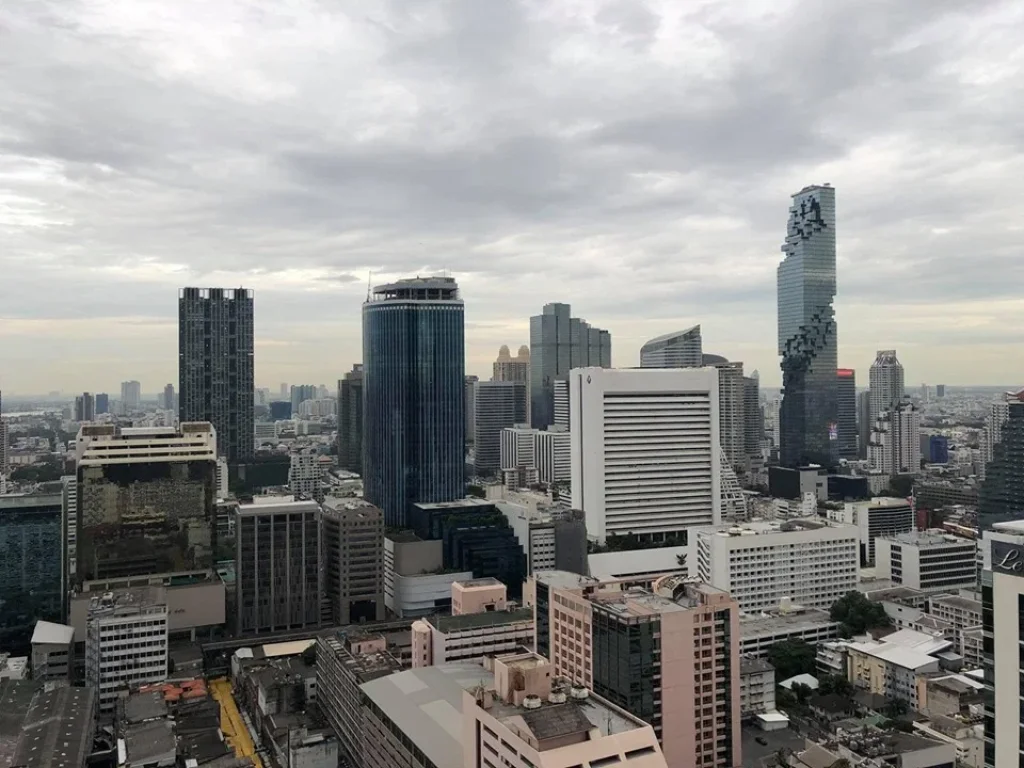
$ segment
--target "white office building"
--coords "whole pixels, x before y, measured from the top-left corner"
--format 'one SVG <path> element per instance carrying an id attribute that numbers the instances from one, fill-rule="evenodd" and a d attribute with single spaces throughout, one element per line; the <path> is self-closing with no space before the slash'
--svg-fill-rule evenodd
<path id="1" fill-rule="evenodd" d="M 537 432 L 534 437 L 534 452 L 539 481 L 546 484 L 561 483 L 567 483 L 571 481 L 571 437 L 566 428 L 558 425 L 553 425 L 547 430 Z"/>
<path id="2" fill-rule="evenodd" d="M 977 578 L 976 562 L 977 556 L 977 546 L 976 541 L 957 537 L 940 530 L 916 531 L 880 537 L 876 541 L 876 574 L 878 578 L 891 580 L 893 584 L 928 592 L 953 592 L 976 584 Z"/>
<path id="3" fill-rule="evenodd" d="M 810 608 L 828 609 L 838 599 L 857 588 L 859 563 L 858 552 L 859 542 L 858 531 L 854 526 L 827 522 L 820 519 L 796 519 L 782 522 L 752 522 L 739 526 L 720 526 L 697 529 L 691 537 L 691 546 L 695 551 L 697 574 L 702 580 L 729 592 L 744 612 L 767 611 L 791 603 Z"/>
<path id="4" fill-rule="evenodd" d="M 61 478 L 62 488 L 62 517 L 64 550 L 63 557 L 62 588 L 67 592 L 77 572 L 78 532 L 78 484 L 76 475 L 66 475 Z"/>
<path id="5" fill-rule="evenodd" d="M 570 408 L 569 385 L 567 380 L 556 380 L 553 385 L 553 423 L 568 430 L 570 427 Z"/>
<path id="6" fill-rule="evenodd" d="M 500 468 L 504 470 L 522 468 L 535 468 L 535 435 L 540 432 L 526 424 L 501 429 L 500 460 Z"/>
<path id="7" fill-rule="evenodd" d="M 906 499 L 890 497 L 877 497 L 868 501 L 856 502 L 848 502 L 840 509 L 827 509 L 827 516 L 829 520 L 857 526 L 860 534 L 860 544 L 861 564 L 872 566 L 875 562 L 875 540 L 881 536 L 889 536 L 912 531 L 915 526 L 915 517 L 913 507 Z"/>
<path id="8" fill-rule="evenodd" d="M 985 427 L 981 434 L 979 444 L 980 454 L 979 478 L 984 479 L 986 472 L 987 464 L 992 460 L 994 453 L 994 447 L 1001 439 L 1003 426 L 1009 418 L 1009 402 L 1005 399 L 991 403 L 990 411 L 986 419 Z"/>
<path id="9" fill-rule="evenodd" d="M 163 588 L 150 586 L 126 589 L 93 597 L 88 608 L 86 644 L 86 683 L 97 690 L 100 712 L 112 712 L 119 694 L 140 685 L 163 682 L 167 679 L 168 659 L 168 610 Z"/>
<path id="10" fill-rule="evenodd" d="M 585 512 L 588 535 L 603 543 L 609 534 L 656 534 L 676 532 L 697 526 L 716 525 L 721 521 L 721 481 L 719 440 L 718 373 L 714 368 L 684 369 L 631 369 L 580 368 L 570 372 L 571 478 L 573 507 Z"/>

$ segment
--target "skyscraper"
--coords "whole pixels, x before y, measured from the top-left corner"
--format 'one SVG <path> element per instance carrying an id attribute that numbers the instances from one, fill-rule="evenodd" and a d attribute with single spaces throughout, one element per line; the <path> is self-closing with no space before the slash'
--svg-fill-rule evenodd
<path id="1" fill-rule="evenodd" d="M 837 415 L 836 391 L 837 333 L 833 304 L 836 288 L 836 235 L 835 190 L 829 185 L 806 187 L 794 195 L 789 217 L 786 240 L 782 247 L 785 256 L 777 271 L 778 307 L 778 351 L 782 358 L 783 396 L 780 412 L 780 460 L 784 467 L 812 463 L 830 466 L 833 462 Z"/>
<path id="2" fill-rule="evenodd" d="M 173 411 L 175 408 L 175 389 L 173 385 L 169 383 L 164 386 L 162 401 L 161 405 L 164 410 Z"/>
<path id="3" fill-rule="evenodd" d="M 95 397 L 90 393 L 86 392 L 75 398 L 74 419 L 78 422 L 86 422 L 93 421 L 96 415 L 95 402 Z"/>
<path id="4" fill-rule="evenodd" d="M 340 468 L 362 475 L 363 449 L 363 364 L 357 363 L 338 383 L 338 451 Z"/>
<path id="5" fill-rule="evenodd" d="M 914 474 L 920 471 L 921 450 L 920 445 L 920 411 L 908 400 L 903 400 L 879 415 L 872 429 L 868 447 L 868 459 L 872 469 L 887 475 Z"/>
<path id="6" fill-rule="evenodd" d="M 464 309 L 454 277 L 418 277 L 376 287 L 363 308 L 364 421 L 364 493 L 366 500 L 383 510 L 386 526 L 403 526 L 410 506 L 415 503 L 449 502 L 465 497 L 465 388 Z"/>
<path id="7" fill-rule="evenodd" d="M 493 365 L 492 381 L 498 382 L 509 381 L 529 383 L 530 375 L 530 348 L 524 345 L 519 348 L 517 356 L 513 358 L 507 345 L 502 345 L 497 358 Z"/>
<path id="8" fill-rule="evenodd" d="M 895 350 L 879 350 L 869 372 L 870 408 L 868 417 L 870 424 L 874 425 L 881 413 L 893 407 L 903 399 L 904 393 L 904 368 L 897 358 Z"/>
<path id="9" fill-rule="evenodd" d="M 688 329 L 667 334 L 654 338 L 643 345 L 640 352 L 640 367 L 648 368 L 701 367 L 703 353 L 702 348 L 701 325 L 696 325 Z"/>
<path id="10" fill-rule="evenodd" d="M 867 458 L 867 450 L 871 432 L 873 425 L 870 419 L 870 391 L 857 392 L 857 411 L 856 411 L 858 435 L 858 458 Z"/>
<path id="11" fill-rule="evenodd" d="M 759 461 L 761 457 L 761 444 L 764 437 L 764 422 L 760 399 L 759 373 L 756 369 L 749 377 L 744 377 L 744 418 L 745 450 L 748 458 Z"/>
<path id="12" fill-rule="evenodd" d="M 121 404 L 125 411 L 128 412 L 139 407 L 141 403 L 141 385 L 139 381 L 132 381 L 121 382 Z"/>
<path id="13" fill-rule="evenodd" d="M 721 471 L 719 433 L 717 372 L 708 368 L 608 370 L 584 367 L 570 374 L 572 507 L 585 513 L 588 535 L 603 543 L 609 535 L 631 534 L 652 537 L 696 526 L 718 524 L 721 520 Z"/>
<path id="14" fill-rule="evenodd" d="M 856 379 L 854 369 L 837 369 L 837 416 L 838 438 L 838 457 L 851 460 L 856 459 L 858 454 L 858 433 Z"/>
<path id="15" fill-rule="evenodd" d="M 999 439 L 994 443 L 991 459 L 986 466 L 985 477 L 980 486 L 978 499 L 979 529 L 983 531 L 990 530 L 995 523 L 1024 520 L 1024 390 L 1006 394 L 1006 418 L 1001 422 Z"/>
<path id="16" fill-rule="evenodd" d="M 479 381 L 479 377 L 475 375 L 464 375 L 464 382 L 465 410 L 465 432 L 467 444 L 471 444 L 475 438 L 476 394 L 476 386 Z"/>
<path id="17" fill-rule="evenodd" d="M 304 401 L 317 399 L 317 387 L 314 385 L 293 385 L 290 390 L 290 396 L 292 415 L 293 419 L 297 417 L 300 411 L 299 407 Z"/>
<path id="18" fill-rule="evenodd" d="M 181 422 L 209 421 L 216 429 L 218 454 L 234 464 L 251 458 L 254 452 L 254 304 L 252 290 L 187 287 L 179 293 L 179 417 Z"/>
<path id="19" fill-rule="evenodd" d="M 8 470 L 8 450 L 9 440 L 6 422 L 2 414 L 2 393 L 0 393 L 0 476 L 6 475 Z"/>
<path id="20" fill-rule="evenodd" d="M 530 411 L 532 426 L 543 429 L 554 423 L 554 382 L 567 379 L 570 369 L 582 367 L 611 368 L 611 338 L 608 331 L 591 327 L 586 321 L 571 317 L 570 304 L 552 303 L 544 306 L 541 314 L 530 318 L 530 396 L 531 400 Z"/>
<path id="21" fill-rule="evenodd" d="M 527 401 L 526 383 L 521 381 L 492 381 L 477 383 L 476 388 L 475 408 L 474 469 L 477 474 L 486 476 L 494 473 L 501 468 L 501 433 L 503 429 L 524 423 L 526 419 Z"/>
<path id="22" fill-rule="evenodd" d="M 106 393 L 97 393 L 95 396 L 95 411 L 97 415 L 109 413 L 109 395 Z"/>

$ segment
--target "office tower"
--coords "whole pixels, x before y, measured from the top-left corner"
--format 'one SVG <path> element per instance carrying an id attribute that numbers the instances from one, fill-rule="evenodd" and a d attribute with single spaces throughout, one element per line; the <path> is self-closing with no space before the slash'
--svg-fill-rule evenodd
<path id="1" fill-rule="evenodd" d="M 1020 519 L 1002 522 L 991 521 L 991 527 L 983 530 L 982 552 L 983 562 L 982 579 L 983 677 L 985 685 L 984 736 L 984 767 L 991 768 L 1019 765 L 1021 752 L 1024 748 L 1024 716 L 1020 703 L 1024 694 L 1020 655 L 1024 642 L 1024 525 Z"/>
<path id="2" fill-rule="evenodd" d="M 86 683 L 97 690 L 100 713 L 111 713 L 114 709 L 126 688 L 165 682 L 168 675 L 168 610 L 164 587 L 144 586 L 105 593 L 92 598 L 88 609 L 86 643 Z"/>
<path id="3" fill-rule="evenodd" d="M 132 380 L 121 383 L 121 403 L 126 412 L 130 412 L 140 407 L 141 403 L 141 386 L 140 382 Z"/>
<path id="4" fill-rule="evenodd" d="M 161 405 L 164 410 L 172 411 L 175 410 L 175 389 L 173 384 L 167 383 L 164 388 Z"/>
<path id="5" fill-rule="evenodd" d="M 980 486 L 978 498 L 979 529 L 983 531 L 990 530 L 995 523 L 1024 519 L 1024 389 L 1014 393 L 1006 393 L 1005 409 L 998 409 L 997 425 L 1003 411 L 1007 415 L 999 427 L 999 438 L 994 445 L 991 459 L 987 465 L 985 477 Z"/>
<path id="6" fill-rule="evenodd" d="M 552 424 L 565 430 L 570 430 L 570 415 L 568 379 L 554 381 L 553 389 L 553 404 L 554 418 Z"/>
<path id="7" fill-rule="evenodd" d="M 509 586 L 510 597 L 518 601 L 526 573 L 526 557 L 514 531 L 494 502 L 469 498 L 447 503 L 413 503 L 408 518 L 408 525 L 419 539 L 442 541 L 443 569 L 472 572 L 474 578 L 494 577 Z"/>
<path id="8" fill-rule="evenodd" d="M 755 369 L 750 376 L 743 378 L 744 394 L 743 402 L 744 412 L 743 424 L 744 428 L 744 448 L 747 457 L 759 463 L 762 455 L 762 449 L 761 445 L 764 438 L 764 421 L 761 407 L 759 381 L 759 373 Z"/>
<path id="9" fill-rule="evenodd" d="M 519 348 L 517 356 L 513 358 L 507 345 L 502 345 L 497 358 L 493 365 L 493 371 L 492 380 L 497 382 L 506 381 L 529 383 L 530 375 L 530 348 L 524 345 Z"/>
<path id="10" fill-rule="evenodd" d="M 451 586 L 451 616 L 425 616 L 412 624 L 412 668 L 419 668 L 510 653 L 522 647 L 532 647 L 534 643 L 534 625 L 532 608 L 517 607 L 507 602 L 507 586 L 492 577 L 453 582 Z"/>
<path id="11" fill-rule="evenodd" d="M 867 450 L 873 423 L 870 419 L 870 413 L 871 407 L 870 403 L 871 395 L 870 391 L 857 392 L 857 404 L 856 409 L 857 425 L 858 457 L 862 459 L 867 458 Z"/>
<path id="12" fill-rule="evenodd" d="M 213 426 L 206 422 L 182 422 L 178 428 L 164 427 L 117 428 L 113 425 L 82 425 L 76 440 L 78 507 L 77 583 L 92 580 L 211 568 L 216 540 L 215 522 L 217 438 Z"/>
<path id="13" fill-rule="evenodd" d="M 859 564 L 859 532 L 857 527 L 811 517 L 781 522 L 751 522 L 741 525 L 702 528 L 695 530 L 697 575 L 705 581 L 716 584 L 729 593 L 743 611 L 756 612 L 777 608 L 787 598 L 804 607 L 828 609 L 837 600 L 857 587 Z"/>
<path id="14" fill-rule="evenodd" d="M 937 384 L 935 387 L 936 398 L 941 399 L 945 397 L 945 384 Z"/>
<path id="15" fill-rule="evenodd" d="M 99 393 L 95 395 L 95 413 L 98 415 L 109 413 L 109 395 L 105 393 Z"/>
<path id="16" fill-rule="evenodd" d="M 531 360 L 530 369 L 531 425 L 541 429 L 555 423 L 555 382 L 567 379 L 570 369 L 582 367 L 611 368 L 611 337 L 607 331 L 590 327 L 586 321 L 572 317 L 569 304 L 554 303 L 543 306 L 542 314 L 530 318 L 530 346 Z"/>
<path id="17" fill-rule="evenodd" d="M 216 429 L 218 454 L 226 457 L 234 465 L 252 458 L 254 450 L 253 424 L 254 368 L 254 312 L 253 291 L 244 289 L 228 290 L 217 288 L 202 289 L 190 287 L 179 293 L 179 418 L 181 422 L 209 421 Z"/>
<path id="18" fill-rule="evenodd" d="M 383 621 L 385 616 L 384 573 L 384 520 L 380 509 L 360 499 L 344 499 L 329 497 L 324 502 L 322 511 L 324 588 L 324 596 L 330 612 L 330 620 L 333 625 L 343 625 Z"/>
<path id="19" fill-rule="evenodd" d="M 2 393 L 0 393 L 0 477 L 6 476 L 9 462 L 8 453 L 9 437 L 6 422 L 2 414 Z"/>
<path id="20" fill-rule="evenodd" d="M 930 388 L 926 383 L 922 383 L 920 389 L 920 398 L 922 403 L 926 403 L 930 402 Z"/>
<path id="21" fill-rule="evenodd" d="M 290 390 L 289 385 L 285 382 L 281 382 L 279 386 L 279 392 L 278 390 L 279 397 L 283 400 L 287 400 L 290 394 Z"/>
<path id="22" fill-rule="evenodd" d="M 366 499 L 383 510 L 388 526 L 403 526 L 411 504 L 422 502 L 448 502 L 465 497 L 465 405 L 464 308 L 454 277 L 410 278 L 376 288 L 363 307 L 364 417 L 364 491 Z"/>
<path id="23" fill-rule="evenodd" d="M 78 555 L 78 488 L 76 475 L 66 475 L 61 478 L 62 489 L 61 494 L 62 514 L 62 595 L 66 596 L 77 579 L 78 567 L 77 559 Z"/>
<path id="24" fill-rule="evenodd" d="M 915 509 L 907 499 L 890 497 L 875 497 L 869 501 L 847 502 L 840 508 L 827 510 L 828 520 L 857 526 L 859 533 L 861 565 L 869 567 L 875 564 L 876 540 L 883 536 L 893 536 L 912 531 L 915 527 Z"/>
<path id="25" fill-rule="evenodd" d="M 721 519 L 721 469 L 720 465 L 717 370 L 711 369 L 639 369 L 625 370 L 586 368 L 573 370 L 569 382 L 573 428 L 571 436 L 572 507 L 585 512 L 588 535 L 603 543 L 607 536 L 629 534 L 647 536 L 677 533 L 693 526 L 718 524 Z"/>
<path id="26" fill-rule="evenodd" d="M 904 396 L 904 370 L 896 355 L 895 350 L 879 350 L 869 372 L 870 407 L 869 414 L 869 421 L 873 425 L 881 413 L 890 409 L 903 400 Z"/>
<path id="27" fill-rule="evenodd" d="M 343 469 L 362 475 L 363 430 L 363 365 L 356 363 L 350 372 L 346 373 L 344 378 L 338 381 L 338 446 L 339 466 Z"/>
<path id="28" fill-rule="evenodd" d="M 539 431 L 525 424 L 521 424 L 503 428 L 500 437 L 500 469 L 505 470 L 520 468 L 535 468 L 535 436 Z"/>
<path id="29" fill-rule="evenodd" d="M 274 420 L 288 420 L 292 418 L 291 401 L 283 400 L 281 401 L 273 401 L 270 405 L 270 417 Z"/>
<path id="30" fill-rule="evenodd" d="M 300 448 L 291 452 L 289 456 L 289 469 L 288 478 L 289 490 L 295 499 L 312 499 L 318 502 L 322 502 L 324 497 L 323 478 L 330 465 L 330 458 L 326 456 L 320 456 L 313 448 Z"/>
<path id="31" fill-rule="evenodd" d="M 96 415 L 95 402 L 95 397 L 91 394 L 86 392 L 75 398 L 74 415 L 74 420 L 78 422 L 89 422 L 94 420 Z"/>
<path id="32" fill-rule="evenodd" d="M 501 434 L 503 429 L 525 423 L 527 416 L 527 386 L 525 382 L 513 381 L 477 382 L 475 404 L 474 471 L 481 476 L 491 475 L 501 468 Z"/>
<path id="33" fill-rule="evenodd" d="M 640 352 L 640 366 L 644 368 L 654 368 L 701 367 L 703 355 L 701 331 L 701 325 L 696 325 L 688 329 L 667 334 L 654 338 L 643 345 Z"/>
<path id="34" fill-rule="evenodd" d="M 837 405 L 838 457 L 850 460 L 856 459 L 858 451 L 857 395 L 856 390 L 855 370 L 851 369 L 837 369 Z"/>
<path id="35" fill-rule="evenodd" d="M 630 714 L 652 724 L 668 765 L 676 768 L 742 766 L 740 726 L 740 640 L 739 605 L 726 591 L 692 578 L 675 575 L 656 577 L 650 589 L 591 579 L 557 570 L 531 576 L 525 588 L 526 604 L 536 607 L 538 652 L 547 645 L 554 668 L 551 677 L 565 677 L 574 685 L 585 686 Z"/>
<path id="36" fill-rule="evenodd" d="M 554 424 L 551 429 L 537 432 L 535 436 L 535 443 L 534 447 L 535 461 L 539 481 L 548 485 L 556 483 L 570 483 L 572 475 L 572 442 L 570 433 Z"/>
<path id="37" fill-rule="evenodd" d="M 783 396 L 780 412 L 780 463 L 792 467 L 812 463 L 829 466 L 833 463 L 834 445 L 829 436 L 835 432 L 836 410 L 837 333 L 833 305 L 836 288 L 836 232 L 835 189 L 828 185 L 806 187 L 793 196 L 793 204 L 790 209 L 786 240 L 782 247 L 785 256 L 777 271 L 778 298 L 778 351 L 782 358 Z"/>
<path id="38" fill-rule="evenodd" d="M 869 439 L 868 458 L 871 469 L 886 475 L 915 474 L 920 471 L 921 452 L 920 445 L 920 411 L 908 400 L 904 400 L 893 407 L 879 414 Z"/>
<path id="39" fill-rule="evenodd" d="M 479 381 L 479 377 L 475 375 L 467 375 L 464 377 L 465 399 L 465 420 L 466 438 L 467 444 L 472 444 L 475 438 L 476 386 Z"/>
<path id="40" fill-rule="evenodd" d="M 746 410 L 746 395 L 742 362 L 730 362 L 721 356 L 713 355 L 703 355 L 703 365 L 716 369 L 718 375 L 719 433 L 719 444 L 730 467 L 745 467 L 747 463 L 745 418 Z"/>
<path id="41" fill-rule="evenodd" d="M 320 626 L 323 591 L 323 578 L 321 570 L 321 508 L 315 501 L 281 501 L 271 497 L 240 505 L 236 512 L 236 634 L 255 634 Z"/>
<path id="42" fill-rule="evenodd" d="M 0 494 L 0 613 L 0 647 L 27 645 L 35 619 L 60 620 L 63 606 L 62 577 L 62 506 L 60 494 Z"/>
<path id="43" fill-rule="evenodd" d="M 879 537 L 875 543 L 876 558 L 875 567 L 877 578 L 891 581 L 895 585 L 932 593 L 941 592 L 956 594 L 960 589 L 972 589 L 977 585 L 978 571 L 978 546 L 976 540 L 957 537 L 942 530 L 915 530 L 899 534 Z"/>
<path id="44" fill-rule="evenodd" d="M 980 436 L 980 453 L 981 465 L 979 475 L 983 479 L 987 476 L 987 466 L 994 456 L 995 446 L 1002 440 L 1002 431 L 1009 415 L 1009 403 L 1013 396 L 1008 394 L 1001 399 L 991 404 L 989 413 L 986 418 L 985 427 Z"/>
<path id="45" fill-rule="evenodd" d="M 304 401 L 316 399 L 317 395 L 317 389 L 315 385 L 292 385 L 290 392 L 290 398 L 292 415 L 295 417 L 299 414 L 300 406 Z"/>
<path id="46" fill-rule="evenodd" d="M 36 622 L 31 641 L 31 659 L 32 679 L 42 681 L 61 681 L 66 684 L 70 682 L 71 666 L 74 660 L 74 627 L 42 620 Z"/>

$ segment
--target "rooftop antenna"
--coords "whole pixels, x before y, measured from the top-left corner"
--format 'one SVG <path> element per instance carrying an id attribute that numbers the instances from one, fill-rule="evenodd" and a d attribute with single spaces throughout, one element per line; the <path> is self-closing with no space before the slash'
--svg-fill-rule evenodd
<path id="1" fill-rule="evenodd" d="M 369 302 L 371 297 L 372 272 L 371 269 L 368 273 L 368 279 L 367 288 L 366 301 Z"/>

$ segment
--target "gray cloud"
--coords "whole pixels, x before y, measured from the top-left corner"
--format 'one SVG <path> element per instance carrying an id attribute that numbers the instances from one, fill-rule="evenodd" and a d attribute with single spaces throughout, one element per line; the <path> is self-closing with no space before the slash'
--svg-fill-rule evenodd
<path id="1" fill-rule="evenodd" d="M 1014 380 L 1013 356 L 995 353 L 1024 319 L 1020 226 L 1024 163 L 1019 127 L 1024 117 L 1018 42 L 1024 30 L 1024 11 L 1013 0 L 869 2 L 839 0 L 810 9 L 795 3 L 587 0 L 561 5 L 532 0 L 379 0 L 372 2 L 140 0 L 127 9 L 78 0 L 11 0 L 0 7 L 0 343 L 5 389 L 114 388 L 117 378 L 174 379 L 176 289 L 186 284 L 252 285 L 257 292 L 257 332 L 268 341 L 259 354 L 257 377 L 266 384 L 286 377 L 330 382 L 359 358 L 359 309 L 369 277 L 448 270 L 461 279 L 467 304 L 469 370 L 483 374 L 498 345 L 527 342 L 527 319 L 544 301 L 570 300 L 579 314 L 614 332 L 616 362 L 630 364 L 645 337 L 700 321 L 711 348 L 759 368 L 766 384 L 776 380 L 774 285 L 789 195 L 807 183 L 830 181 L 838 188 L 840 266 L 838 307 L 843 364 L 865 368 L 870 348 L 905 342 L 904 362 L 921 378 Z M 946 343 L 979 352 L 951 371 Z M 70 348 L 63 341 L 75 327 L 82 332 Z M 90 335 L 96 317 L 108 331 Z"/>

